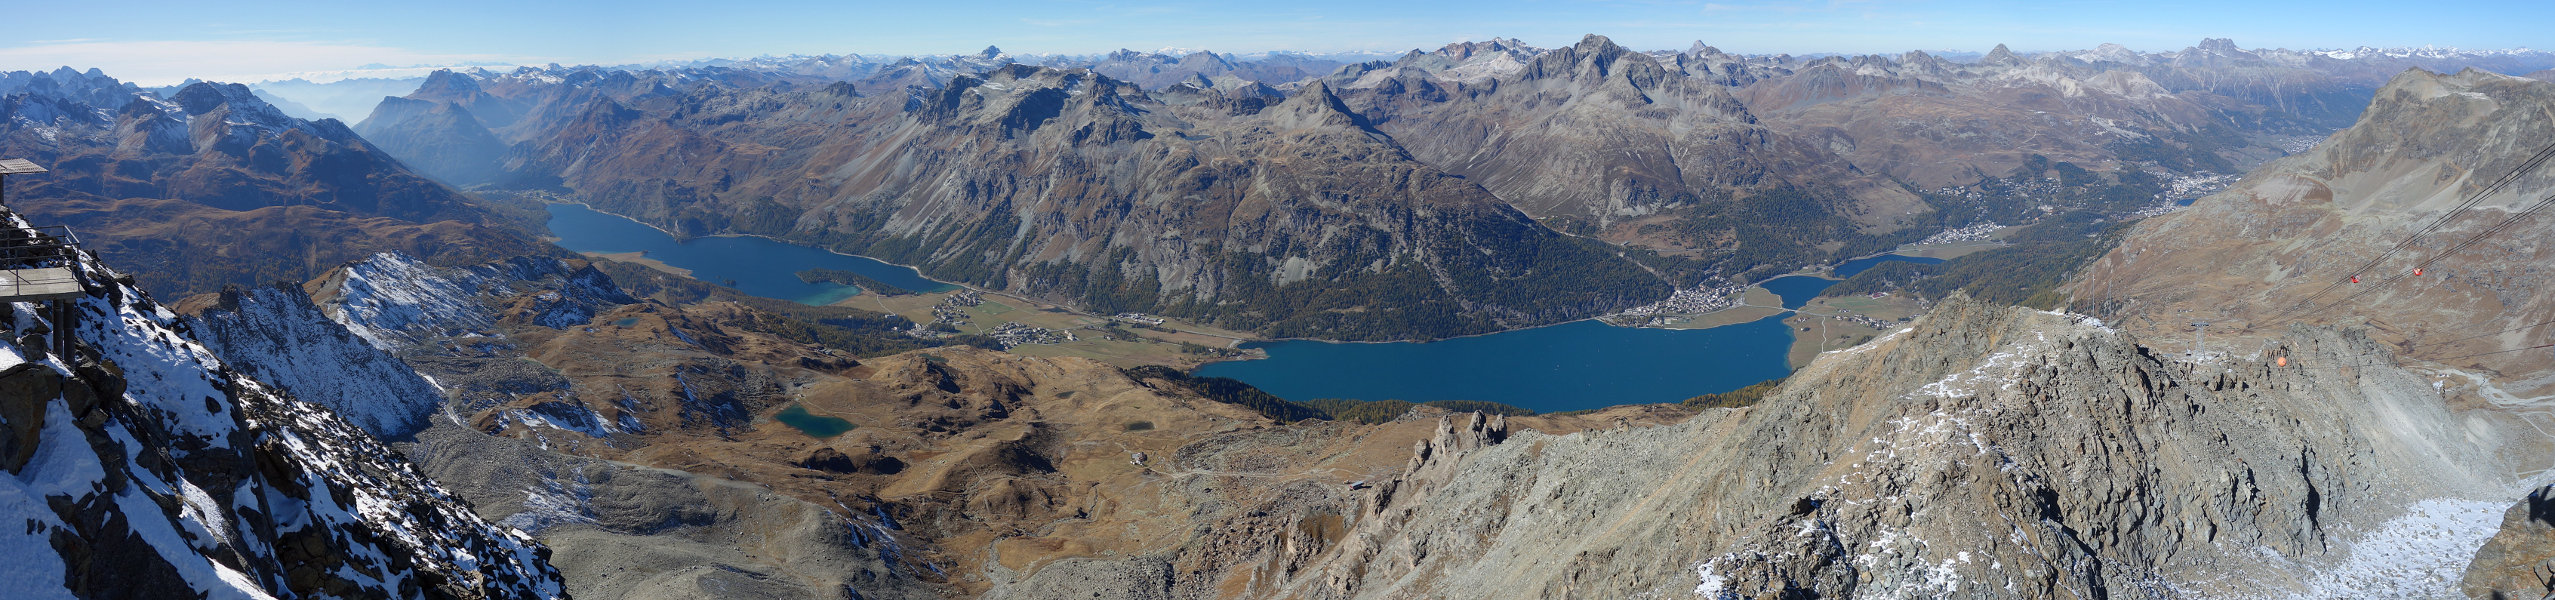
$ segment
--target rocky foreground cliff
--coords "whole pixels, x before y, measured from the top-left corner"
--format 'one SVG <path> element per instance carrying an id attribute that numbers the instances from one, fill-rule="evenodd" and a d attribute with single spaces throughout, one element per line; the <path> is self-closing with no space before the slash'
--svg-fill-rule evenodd
<path id="1" fill-rule="evenodd" d="M 2450 410 L 2430 381 L 2390 367 L 2309 370 L 2298 363 L 2352 364 L 2384 351 L 2360 334 L 2300 327 L 2282 338 L 2280 350 L 2297 362 L 2184 363 L 2086 317 L 1992 306 L 1957 298 L 1908 328 L 1865 346 L 1826 354 L 1756 407 L 1713 410 L 1674 425 L 1551 435 L 1476 416 L 1452 418 L 1413 448 L 1406 470 L 1334 504 L 1272 502 L 1230 522 L 1200 526 L 1203 541 L 1152 556 L 1060 562 L 990 596 L 1058 598 L 1099 590 L 1120 597 L 1970 597 L 2451 597 L 2471 555 L 2498 526 L 2520 469 L 2544 467 L 2496 454 L 2516 444 L 2544 454 L 2544 439 L 2509 417 Z"/>
<path id="2" fill-rule="evenodd" d="M 545 548 L 514 528 L 491 524 L 368 432 L 318 402 L 304 401 L 235 369 L 194 339 L 194 326 L 147 298 L 127 279 L 82 254 L 74 268 L 89 292 L 68 302 L 78 315 L 76 326 L 51 319 L 41 303 L 0 304 L 0 418 L 0 515 L 0 578 L 12 598 L 563 598 L 566 592 Z M 74 335 L 69 352 L 54 353 L 49 339 Z M 361 426 L 402 428 L 398 421 L 366 419 Z M 24 227 L 12 214 L 1 225 Z"/>
<path id="3" fill-rule="evenodd" d="M 2085 317 L 1953 300 L 1884 340 L 1824 355 L 1759 405 L 1692 415 L 1499 419 L 1468 414 L 1375 424 L 1285 423 L 1093 363 L 935 348 L 797 375 L 781 395 L 739 405 L 753 419 L 661 419 L 707 406 L 687 390 L 631 390 L 599 362 L 535 353 L 570 378 L 461 420 L 438 417 L 409 451 L 502 523 L 538 532 L 580 597 L 663 598 L 721 591 L 739 597 L 1193 598 L 1198 597 L 2459 597 L 2461 586 L 2522 590 L 2541 560 L 2528 507 L 2504 512 L 2548 450 L 2544 436 L 2500 411 L 2451 408 L 2434 379 L 2388 365 L 2386 349 L 2356 331 L 2295 327 L 2272 349 L 2290 363 L 2218 360 L 2200 365 Z M 520 304 L 496 328 L 538 349 L 588 337 L 637 348 L 723 332 L 689 315 L 683 333 L 626 330 L 622 320 L 671 309 L 639 305 L 599 307 L 585 325 L 554 329 L 526 321 Z M 852 434 L 817 439 L 763 418 L 790 402 L 861 423 Z M 525 402 L 573 405 L 599 412 L 587 428 Z M 755 352 L 807 352 L 757 341 Z M 668 401 L 659 416 L 627 408 Z"/>

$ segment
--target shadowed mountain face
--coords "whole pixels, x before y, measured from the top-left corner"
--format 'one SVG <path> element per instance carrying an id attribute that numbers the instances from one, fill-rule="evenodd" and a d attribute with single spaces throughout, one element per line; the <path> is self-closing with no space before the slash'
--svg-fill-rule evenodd
<path id="1" fill-rule="evenodd" d="M 488 182 L 498 175 L 496 160 L 505 147 L 472 112 L 460 104 L 394 97 L 385 99 L 357 129 L 365 138 L 384 147 L 401 148 L 404 161 L 443 181 L 458 185 L 470 185 Z"/>
<path id="2" fill-rule="evenodd" d="M 178 296 L 214 291 L 225 285 L 303 280 L 334 264 L 380 250 L 399 249 L 433 257 L 511 255 L 543 252 L 530 237 L 489 227 L 482 211 L 446 186 L 411 171 L 334 120 L 306 121 L 289 117 L 236 84 L 198 83 L 163 98 L 95 73 L 11 73 L 0 93 L 0 156 L 29 158 L 53 172 L 10 179 L 13 206 L 40 223 L 71 225 L 152 289 Z"/>

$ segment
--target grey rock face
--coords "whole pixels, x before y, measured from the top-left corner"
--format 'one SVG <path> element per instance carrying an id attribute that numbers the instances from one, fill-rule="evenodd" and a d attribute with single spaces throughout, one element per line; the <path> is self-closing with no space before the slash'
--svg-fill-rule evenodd
<path id="1" fill-rule="evenodd" d="M 426 427 L 426 421 L 443 399 L 443 393 L 400 359 L 372 345 L 331 320 L 299 287 L 278 286 L 224 291 L 218 306 L 188 321 L 209 350 L 263 382 L 274 385 L 304 401 L 320 404 L 377 436 L 388 438 L 404 436 Z"/>
<path id="2" fill-rule="evenodd" d="M 2555 486 L 2541 486 L 2506 510 L 2499 531 L 2477 551 L 2464 576 L 2461 589 L 2468 597 L 2497 600 L 2555 597 Z"/>
<path id="3" fill-rule="evenodd" d="M 2318 369 L 2304 365 L 2353 365 L 2380 351 L 2358 334 L 2298 328 L 2285 341 L 2290 368 L 2247 361 L 2196 366 L 2169 361 L 2128 336 L 2079 317 L 1997 307 L 1956 298 L 1911 328 L 1869 345 L 1823 357 L 1758 407 L 1707 413 L 1680 425 L 1554 437 L 1526 431 L 1494 443 L 1430 444 L 1416 453 L 1410 475 L 1372 490 L 1346 539 L 1295 578 L 1260 582 L 1271 595 L 1306 597 L 1942 597 L 2131 597 L 2165 595 L 2440 595 L 2486 529 L 2459 517 L 2436 519 L 2458 530 L 2439 539 L 2449 552 L 2414 553 L 2390 532 L 2445 514 L 2435 503 L 2496 496 L 2506 471 L 2490 450 L 2468 442 L 2495 433 L 2450 413 L 2427 382 L 2392 368 Z"/>
<path id="4" fill-rule="evenodd" d="M 0 312 L 8 340 L 0 344 L 0 415 L 0 512 L 11 524 L 0 530 L 0 578 L 9 597 L 192 598 L 562 598 L 564 589 L 546 549 L 518 531 L 487 522 L 378 439 L 319 404 L 292 399 L 226 364 L 190 337 L 189 326 L 85 255 L 77 269 L 90 295 L 68 301 L 82 315 L 77 325 L 50 321 L 25 303 Z M 66 356 L 47 352 L 43 336 L 75 334 L 79 343 Z M 0 224 L 25 227 L 14 215 L 0 213 Z"/>
<path id="5" fill-rule="evenodd" d="M 1859 173 L 1853 165 L 1803 140 L 1770 130 L 1724 85 L 1663 66 L 1659 61 L 1592 35 L 1575 45 L 1535 55 L 1479 54 L 1454 46 L 1431 55 L 1415 54 L 1392 66 L 1366 71 L 1345 70 L 1326 78 L 1363 115 L 1422 161 L 1471 179 L 1527 213 L 1544 218 L 1572 216 L 1604 224 L 1714 206 L 1773 189 L 1797 189 L 1822 199 L 1817 211 L 1858 218 L 1873 214 L 1899 215 L 1918 204 L 1912 194 Z M 1498 71 L 1476 70 L 1488 57 L 1524 61 Z"/>

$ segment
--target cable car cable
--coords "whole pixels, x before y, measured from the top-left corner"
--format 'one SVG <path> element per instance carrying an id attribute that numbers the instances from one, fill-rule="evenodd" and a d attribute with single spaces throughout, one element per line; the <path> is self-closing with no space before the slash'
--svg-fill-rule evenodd
<path id="1" fill-rule="evenodd" d="M 2304 298 L 2291 308 L 2275 315 L 2271 320 L 2276 320 L 2309 305 L 2346 281 L 2358 283 L 2357 276 L 2373 268 L 2385 259 L 2400 251 L 2421 237 L 2428 234 L 2461 215 L 2477 204 L 2506 187 L 2521 176 L 2555 157 L 2555 143 L 2550 143 L 2514 169 L 2506 173 L 2482 190 L 2471 195 L 2444 215 L 2421 230 L 2400 240 L 2397 244 L 2348 273 L 2345 279 L 2338 279 Z"/>
<path id="2" fill-rule="evenodd" d="M 2523 219 L 2528 218 L 2550 206 L 2555 206 L 2555 194 L 2550 194 L 2526 210 L 2516 213 L 2487 229 L 2471 236 L 2418 264 L 2416 268 L 2425 268 L 2508 228 Z M 2334 302 L 2304 312 L 2292 311 L 2275 314 L 2270 320 L 2275 320 L 2295 314 L 2299 316 L 2327 310 L 2347 303 L 2362 296 L 2384 289 L 2389 285 L 2410 275 L 2397 274 Z M 2243 331 L 2250 331 L 2252 327 L 2246 327 Z"/>

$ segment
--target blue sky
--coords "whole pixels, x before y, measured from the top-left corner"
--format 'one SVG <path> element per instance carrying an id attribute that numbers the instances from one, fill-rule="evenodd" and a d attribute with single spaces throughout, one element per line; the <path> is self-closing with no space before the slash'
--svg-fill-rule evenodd
<path id="1" fill-rule="evenodd" d="M 2231 37 L 2244 47 L 2332 48 L 2437 45 L 2472 48 L 2555 47 L 2555 2 L 2332 1 L 2328 2 L 2159 1 L 1599 0 L 1496 0 L 1422 3 L 1369 0 L 1188 1 L 768 2 L 669 1 L 569 2 L 446 0 L 428 2 L 138 1 L 24 3 L 0 29 L 0 70 L 97 66 L 123 78 L 158 84 L 189 76 L 246 81 L 281 73 L 354 68 L 364 64 L 603 63 L 800 53 L 968 53 L 993 43 L 1016 53 L 1094 53 L 1118 48 L 1327 51 L 1428 49 L 1451 41 L 1511 36 L 1538 45 L 1562 45 L 1596 32 L 1638 49 L 1682 48 L 1699 39 L 1737 53 L 1898 52 L 1912 49 L 1981 51 L 2003 42 L 2018 50 L 2080 49 L 2111 41 L 2145 51 L 2180 49 L 2204 37 Z"/>

